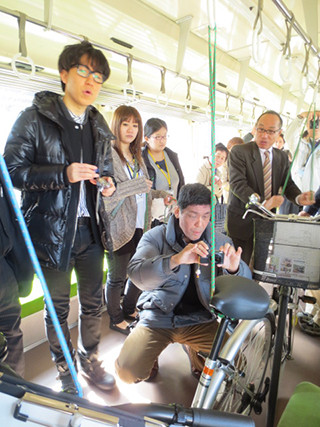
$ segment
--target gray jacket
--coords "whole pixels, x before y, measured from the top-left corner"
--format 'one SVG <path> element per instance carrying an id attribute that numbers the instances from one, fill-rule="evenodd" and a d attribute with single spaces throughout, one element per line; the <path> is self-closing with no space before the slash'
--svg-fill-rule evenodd
<path id="1" fill-rule="evenodd" d="M 177 241 L 175 229 L 174 216 L 171 216 L 168 223 L 154 228 L 145 233 L 139 243 L 135 254 L 130 261 L 128 268 L 129 277 L 137 287 L 144 291 L 139 298 L 137 306 L 141 311 L 139 324 L 150 327 L 167 328 L 186 326 L 208 322 L 214 320 L 215 316 L 210 310 L 211 266 L 201 266 L 201 272 L 200 277 L 195 279 L 199 299 L 205 310 L 187 315 L 175 315 L 174 310 L 184 294 L 189 283 L 191 271 L 191 265 L 184 264 L 173 270 L 170 269 L 170 257 L 183 249 Z M 215 244 L 217 248 L 232 240 L 217 231 Z M 247 265 L 241 260 L 238 275 L 251 278 L 251 273 Z M 211 224 L 210 222 L 201 238 L 211 247 Z M 224 269 L 223 274 L 229 274 Z"/>
<path id="2" fill-rule="evenodd" d="M 117 183 L 116 191 L 109 197 L 103 199 L 106 211 L 109 217 L 111 238 L 113 243 L 113 251 L 118 250 L 131 240 L 136 230 L 136 221 L 137 213 L 136 194 L 145 193 L 146 201 L 146 210 L 144 222 L 144 231 L 148 230 L 151 225 L 151 206 L 152 198 L 162 198 L 168 196 L 167 192 L 159 190 L 151 190 L 148 194 L 148 187 L 145 179 L 149 179 L 148 172 L 143 160 L 141 166 L 143 176 L 133 179 L 129 179 L 123 167 L 123 164 L 116 150 L 112 147 L 112 154 L 114 169 L 114 177 Z"/>

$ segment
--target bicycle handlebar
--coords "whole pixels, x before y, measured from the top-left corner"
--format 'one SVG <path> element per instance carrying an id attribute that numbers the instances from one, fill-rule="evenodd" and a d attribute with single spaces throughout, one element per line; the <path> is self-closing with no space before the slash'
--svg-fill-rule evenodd
<path id="1" fill-rule="evenodd" d="M 304 216 L 299 216 L 295 214 L 283 215 L 285 214 L 276 214 L 269 210 L 262 204 L 260 202 L 260 196 L 254 192 L 253 194 L 249 196 L 249 200 L 246 206 L 246 211 L 242 217 L 244 220 L 248 213 L 252 213 L 259 216 L 263 217 L 265 219 L 273 219 L 285 221 L 313 222 L 316 222 L 320 220 L 320 215 L 308 217 Z M 250 206 L 258 208 L 261 212 L 251 209 L 250 210 Z"/>
<path id="2" fill-rule="evenodd" d="M 125 404 L 114 406 L 113 407 L 133 414 L 148 417 L 176 426 L 212 427 L 254 427 L 255 424 L 251 417 L 229 413 L 206 409 L 194 408 L 184 408 L 183 406 L 175 404 L 171 405 L 157 404 L 152 403 L 150 404 Z"/>

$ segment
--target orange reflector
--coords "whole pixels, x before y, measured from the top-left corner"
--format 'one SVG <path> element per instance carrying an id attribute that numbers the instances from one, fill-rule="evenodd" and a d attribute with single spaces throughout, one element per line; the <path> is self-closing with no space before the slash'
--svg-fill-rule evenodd
<path id="1" fill-rule="evenodd" d="M 212 376 L 214 371 L 213 369 L 209 369 L 206 365 L 204 368 L 204 373 L 207 375 Z"/>

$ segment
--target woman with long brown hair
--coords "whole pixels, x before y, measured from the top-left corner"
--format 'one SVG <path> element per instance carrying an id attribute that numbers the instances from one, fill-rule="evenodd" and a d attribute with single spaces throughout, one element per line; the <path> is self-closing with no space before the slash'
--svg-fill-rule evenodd
<path id="1" fill-rule="evenodd" d="M 116 138 L 113 142 L 112 154 L 114 165 L 114 175 L 117 185 L 116 190 L 111 198 L 105 199 L 105 206 L 110 218 L 111 235 L 113 242 L 114 251 L 112 257 L 107 253 L 108 265 L 106 292 L 107 309 L 110 317 L 110 328 L 126 334 L 130 333 L 127 320 L 135 316 L 136 301 L 141 291 L 129 280 L 127 282 L 127 266 L 144 231 L 150 227 L 151 221 L 151 197 L 150 190 L 153 182 L 149 179 L 148 173 L 141 155 L 141 147 L 143 132 L 142 120 L 138 111 L 133 107 L 124 105 L 117 108 L 114 113 L 111 125 L 111 129 Z M 120 299 L 126 283 L 126 287 L 122 303 Z"/>

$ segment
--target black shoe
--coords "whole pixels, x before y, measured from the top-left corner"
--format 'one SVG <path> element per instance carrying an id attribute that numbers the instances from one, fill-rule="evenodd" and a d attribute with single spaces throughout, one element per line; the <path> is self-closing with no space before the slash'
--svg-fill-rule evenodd
<path id="1" fill-rule="evenodd" d="M 159 370 L 158 357 L 155 361 L 153 366 L 150 372 L 150 373 L 149 377 L 144 380 L 146 382 L 151 382 L 157 375 Z M 143 380 L 136 380 L 135 383 L 136 384 L 141 382 Z"/>
<path id="2" fill-rule="evenodd" d="M 139 313 L 137 313 L 134 317 L 134 313 L 130 314 L 129 314 L 123 310 L 122 309 L 124 317 L 127 320 L 132 322 L 138 320 L 139 318 Z"/>
<path id="3" fill-rule="evenodd" d="M 98 358 L 96 353 L 91 354 L 89 357 L 84 356 L 79 352 L 78 352 L 81 368 L 81 372 L 83 376 L 97 387 L 102 390 L 106 391 L 111 390 L 115 387 L 115 379 L 112 374 L 107 373 L 101 365 L 102 363 Z"/>
<path id="4" fill-rule="evenodd" d="M 118 325 L 112 324 L 111 321 L 109 326 L 110 328 L 111 329 L 115 331 L 119 332 L 125 335 L 129 335 L 131 331 L 130 327 L 129 326 L 129 325 L 124 329 L 117 326 Z"/>
<path id="5" fill-rule="evenodd" d="M 59 373 L 57 379 L 61 380 L 61 390 L 66 393 L 75 394 L 73 395 L 78 395 L 78 391 L 75 385 L 71 374 L 68 366 L 66 362 L 63 362 L 56 365 L 58 372 Z M 75 366 L 76 368 L 76 364 L 75 362 Z"/>
<path id="6" fill-rule="evenodd" d="M 157 375 L 159 370 L 158 357 L 155 361 L 153 366 L 150 372 L 150 373 L 149 377 L 144 381 L 148 382 L 151 382 Z"/>

